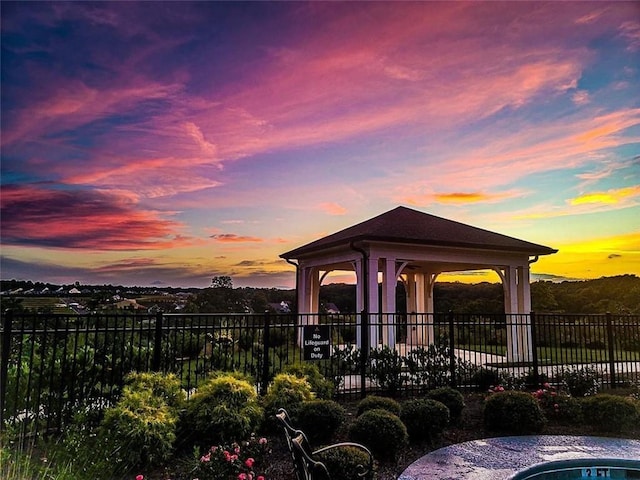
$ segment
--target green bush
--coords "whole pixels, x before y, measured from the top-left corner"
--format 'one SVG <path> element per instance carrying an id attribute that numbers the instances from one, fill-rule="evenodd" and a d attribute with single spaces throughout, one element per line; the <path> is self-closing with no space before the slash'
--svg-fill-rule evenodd
<path id="1" fill-rule="evenodd" d="M 338 429 L 346 420 L 346 411 L 341 405 L 334 401 L 330 400 L 313 400 L 304 403 L 300 406 L 295 419 L 295 423 L 297 427 L 304 431 L 311 443 L 328 443 Z"/>
<path id="2" fill-rule="evenodd" d="M 500 377 L 499 373 L 495 370 L 489 369 L 485 367 L 474 367 L 471 373 L 470 382 L 475 385 L 478 391 L 485 392 L 492 387 L 500 383 Z"/>
<path id="3" fill-rule="evenodd" d="M 262 398 L 263 402 L 265 419 L 264 425 L 269 430 L 273 430 L 279 427 L 275 419 L 275 415 L 280 407 L 286 409 L 291 417 L 296 418 L 299 409 L 303 402 L 313 400 L 314 396 L 309 383 L 306 379 L 297 377 L 291 374 L 282 373 L 275 376 L 272 382 L 269 386 L 266 395 Z"/>
<path id="4" fill-rule="evenodd" d="M 292 374 L 299 378 L 305 378 L 309 383 L 316 398 L 329 400 L 333 397 L 335 386 L 333 382 L 325 378 L 320 372 L 317 366 L 311 363 L 304 363 L 302 364 L 290 365 L 285 368 L 284 373 Z"/>
<path id="5" fill-rule="evenodd" d="M 600 394 L 593 396 L 581 399 L 581 404 L 585 422 L 598 431 L 607 432 L 619 432 L 627 429 L 635 424 L 638 420 L 638 414 L 636 402 L 630 398 L 606 394 Z"/>
<path id="6" fill-rule="evenodd" d="M 136 466 L 154 466 L 170 458 L 173 453 L 173 446 L 176 436 L 177 415 L 165 402 L 162 398 L 155 396 L 151 390 L 145 389 L 137 391 L 131 389 L 126 391 L 116 406 L 107 409 L 98 434 L 100 440 L 98 444 L 103 445 L 103 451 L 107 452 L 109 462 L 119 468 L 124 469 Z"/>
<path id="7" fill-rule="evenodd" d="M 465 406 L 463 394 L 457 390 L 451 387 L 442 387 L 432 390 L 427 393 L 427 398 L 441 402 L 449 409 L 451 423 L 455 423 L 458 422 Z"/>
<path id="8" fill-rule="evenodd" d="M 154 396 L 162 398 L 169 407 L 177 409 L 181 407 L 186 399 L 186 393 L 181 388 L 179 378 L 174 374 L 168 374 L 152 372 L 143 372 L 139 373 L 135 372 L 125 376 L 125 390 L 129 389 L 134 391 L 147 390 L 151 391 Z"/>
<path id="9" fill-rule="evenodd" d="M 404 370 L 405 357 L 401 356 L 397 351 L 391 349 L 386 345 L 379 349 L 371 350 L 369 354 L 369 368 L 366 376 L 375 382 L 387 393 L 391 395 L 396 395 L 401 388 L 410 377 Z"/>
<path id="10" fill-rule="evenodd" d="M 369 457 L 367 453 L 361 449 L 354 447 L 342 447 L 332 449 L 318 454 L 318 459 L 324 463 L 329 473 L 331 480 L 360 480 L 363 478 L 358 474 L 362 468 L 368 468 Z"/>
<path id="11" fill-rule="evenodd" d="M 447 339 L 442 337 L 427 347 L 418 347 L 408 352 L 405 361 L 411 379 L 412 385 L 419 387 L 423 391 L 449 385 L 451 384 L 451 373 L 450 350 Z M 473 368 L 472 364 L 456 356 L 454 366 L 455 374 L 457 379 L 466 378 Z"/>
<path id="12" fill-rule="evenodd" d="M 356 418 L 349 428 L 348 436 L 350 440 L 363 444 L 370 449 L 375 457 L 380 460 L 390 460 L 394 461 L 401 450 L 405 448 L 408 443 L 408 435 L 406 427 L 402 422 L 399 417 L 383 409 L 373 409 L 366 411 Z"/>
<path id="13" fill-rule="evenodd" d="M 485 402 L 484 409 L 484 421 L 485 427 L 489 430 L 503 433 L 518 434 L 529 434 L 541 432 L 546 423 L 546 419 L 536 399 L 530 393 L 515 391 L 503 391 L 489 396 Z"/>
<path id="14" fill-rule="evenodd" d="M 536 398 L 548 421 L 560 424 L 574 425 L 580 423 L 583 417 L 581 404 L 579 400 L 561 391 L 557 391 L 553 386 L 546 385 L 532 394 Z"/>
<path id="15" fill-rule="evenodd" d="M 449 423 L 450 417 L 450 413 L 446 405 L 438 401 L 431 399 L 412 399 L 403 403 L 400 418 L 407 428 L 410 440 L 414 442 L 419 442 L 425 440 L 433 441 L 436 437 L 440 435 Z"/>
<path id="16" fill-rule="evenodd" d="M 245 380 L 239 379 L 232 375 L 221 375 L 209 379 L 199 386 L 198 390 L 187 403 L 182 428 L 185 439 L 193 439 L 198 445 L 209 446 L 215 444 L 242 440 L 249 437 L 259 426 L 263 415 L 263 411 L 259 404 L 257 396 L 253 386 Z"/>
<path id="17" fill-rule="evenodd" d="M 368 410 L 377 409 L 383 409 L 395 415 L 399 416 L 401 411 L 401 406 L 399 402 L 391 398 L 373 395 L 369 395 L 358 403 L 357 415 L 359 416 Z"/>
<path id="18" fill-rule="evenodd" d="M 597 394 L 601 388 L 600 373 L 597 369 L 587 366 L 576 368 L 565 368 L 559 369 L 556 373 L 557 380 L 562 383 L 563 387 L 574 397 L 582 397 Z"/>

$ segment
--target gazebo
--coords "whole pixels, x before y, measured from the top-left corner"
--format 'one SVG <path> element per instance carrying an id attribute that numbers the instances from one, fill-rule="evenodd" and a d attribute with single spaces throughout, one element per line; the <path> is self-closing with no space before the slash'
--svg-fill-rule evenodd
<path id="1" fill-rule="evenodd" d="M 437 276 L 442 273 L 492 269 L 500 276 L 504 289 L 505 315 L 528 315 L 531 311 L 530 288 L 530 266 L 539 256 L 557 253 L 554 249 L 400 206 L 385 213 L 280 255 L 280 257 L 297 266 L 297 291 L 298 311 L 306 323 L 318 318 L 307 314 L 318 313 L 320 285 L 327 274 L 333 271 L 354 271 L 357 279 L 356 296 L 357 308 L 370 316 L 369 345 L 376 346 L 381 343 L 393 348 L 396 342 L 393 325 L 386 326 L 379 334 L 379 320 L 383 314 L 394 314 L 396 310 L 396 289 L 398 278 L 404 282 L 407 295 L 407 311 L 414 313 L 433 313 L 433 288 Z M 507 356 L 510 361 L 530 361 L 531 348 L 530 329 L 522 322 L 517 322 L 507 333 Z M 425 345 L 435 341 L 432 327 L 410 329 L 411 345 Z M 382 285 L 380 298 L 378 285 L 380 280 Z"/>

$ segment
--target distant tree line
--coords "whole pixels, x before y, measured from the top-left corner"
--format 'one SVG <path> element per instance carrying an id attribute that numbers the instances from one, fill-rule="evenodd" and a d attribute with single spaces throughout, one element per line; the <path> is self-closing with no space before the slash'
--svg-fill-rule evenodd
<path id="1" fill-rule="evenodd" d="M 590 280 L 554 282 L 538 281 L 531 284 L 532 310 L 541 313 L 597 313 L 640 314 L 640 277 L 629 274 Z M 223 312 L 258 313 L 275 310 L 274 306 L 286 302 L 292 311 L 296 310 L 296 290 L 244 287 L 234 288 L 232 278 L 226 275 L 212 278 L 211 286 L 203 289 L 194 288 L 182 289 L 168 287 L 155 289 L 106 285 L 92 288 L 92 292 L 88 297 L 95 303 L 112 292 L 143 294 L 158 290 L 170 293 L 185 292 L 191 294 L 184 310 L 188 313 L 219 313 Z M 458 313 L 504 313 L 504 293 L 502 284 L 492 283 L 465 284 L 454 282 L 437 282 L 434 287 L 434 310 L 439 313 L 451 311 Z M 343 313 L 356 313 L 356 286 L 352 284 L 328 284 L 320 287 L 320 311 L 325 311 L 327 305 L 334 304 Z M 2 282 L 2 291 L 20 288 L 41 288 L 48 286 L 51 292 L 56 285 L 12 280 Z M 398 282 L 396 305 L 399 312 L 406 312 L 405 290 L 402 283 Z M 3 295 L 2 308 L 14 307 L 10 297 Z"/>
<path id="2" fill-rule="evenodd" d="M 562 282 L 538 281 L 531 284 L 532 310 L 541 313 L 597 313 L 640 314 L 640 278 L 632 274 L 591 280 Z M 295 290 L 290 290 L 255 288 L 233 288 L 229 277 L 223 283 L 218 282 L 194 296 L 187 306 L 188 310 L 194 312 L 262 312 L 272 310 L 272 304 L 286 301 L 295 310 Z M 501 283 L 487 283 L 469 284 L 446 282 L 437 282 L 434 287 L 434 308 L 436 312 L 477 313 L 504 313 L 504 291 Z M 352 284 L 328 284 L 320 287 L 320 310 L 330 303 L 337 306 L 341 312 L 356 313 L 356 286 Z M 403 285 L 399 281 L 397 291 L 397 310 L 401 312 L 406 311 L 405 293 Z"/>

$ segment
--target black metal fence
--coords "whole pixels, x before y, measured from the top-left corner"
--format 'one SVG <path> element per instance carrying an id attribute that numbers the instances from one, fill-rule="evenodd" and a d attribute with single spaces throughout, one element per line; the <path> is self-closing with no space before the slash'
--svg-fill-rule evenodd
<path id="1" fill-rule="evenodd" d="M 237 370 L 253 377 L 257 391 L 264 393 L 272 377 L 293 365 L 312 361 L 324 376 L 334 381 L 337 395 L 361 395 L 373 392 L 395 395 L 407 392 L 419 392 L 447 384 L 462 389 L 484 390 L 498 383 L 534 388 L 544 381 L 559 382 L 573 374 L 609 387 L 640 380 L 640 315 L 553 315 L 365 314 L 342 315 L 243 314 L 70 315 L 4 312 L 2 316 L 0 364 L 0 426 L 16 424 L 31 431 L 60 430 L 76 411 L 111 405 L 118 397 L 129 371 L 157 371 L 176 374 L 189 394 L 214 370 Z"/>

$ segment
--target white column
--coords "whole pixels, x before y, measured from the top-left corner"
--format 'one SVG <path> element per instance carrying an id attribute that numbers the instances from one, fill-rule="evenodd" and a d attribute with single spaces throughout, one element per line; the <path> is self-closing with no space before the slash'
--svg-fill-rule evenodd
<path id="1" fill-rule="evenodd" d="M 527 265 L 518 267 L 518 295 L 519 313 L 530 314 L 531 310 L 530 278 L 530 269 L 528 263 Z"/>
<path id="2" fill-rule="evenodd" d="M 531 325 L 531 303 L 530 288 L 529 265 L 517 267 L 518 299 L 518 304 L 519 322 L 519 342 L 522 347 L 521 361 L 531 361 L 533 358 L 533 345 Z"/>
<path id="3" fill-rule="evenodd" d="M 532 351 L 531 328 L 527 321 L 529 318 L 523 315 L 526 304 L 524 297 L 529 290 L 528 283 L 528 267 L 526 274 L 522 268 L 511 265 L 505 268 L 504 283 L 505 281 L 505 311 L 507 319 L 507 360 L 521 362 L 530 361 L 532 357 Z"/>
<path id="4" fill-rule="evenodd" d="M 319 313 L 319 297 L 320 283 L 319 270 L 317 267 L 311 269 L 310 276 L 310 312 L 315 314 Z M 314 316 L 310 322 L 314 324 L 317 323 L 317 316 Z"/>
<path id="5" fill-rule="evenodd" d="M 395 259 L 394 257 L 383 259 L 383 263 L 382 304 L 382 312 L 386 315 L 381 319 L 383 323 L 382 339 L 382 343 L 392 349 L 395 349 L 395 324 L 396 302 L 396 291 L 397 281 Z"/>
<path id="6" fill-rule="evenodd" d="M 380 311 L 379 306 L 378 281 L 378 257 L 370 256 L 368 259 L 368 293 L 369 331 L 369 345 L 373 348 L 377 348 L 379 343 L 379 315 Z"/>
<path id="7" fill-rule="evenodd" d="M 311 310 L 311 304 L 310 300 L 311 296 L 310 287 L 310 268 L 301 265 L 298 270 L 298 325 L 297 340 L 298 346 L 302 347 L 303 343 L 303 327 L 308 324 L 308 314 Z"/>
<path id="8" fill-rule="evenodd" d="M 362 259 L 357 259 L 352 263 L 356 274 L 356 307 L 357 313 L 356 323 L 359 325 L 361 321 L 361 313 L 365 306 L 365 298 L 364 293 L 367 280 L 364 275 L 364 270 L 363 272 L 364 264 Z M 362 348 L 362 332 L 361 328 L 356 328 L 356 344 L 359 349 Z"/>

